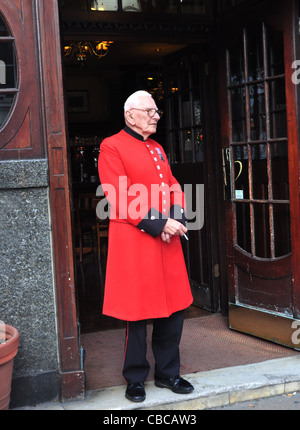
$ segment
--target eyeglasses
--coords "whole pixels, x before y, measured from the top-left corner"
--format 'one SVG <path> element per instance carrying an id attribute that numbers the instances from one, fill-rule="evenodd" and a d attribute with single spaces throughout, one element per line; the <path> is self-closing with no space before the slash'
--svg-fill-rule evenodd
<path id="1" fill-rule="evenodd" d="M 158 109 L 150 108 L 152 109 L 144 109 L 132 108 L 129 110 L 138 110 L 142 111 L 147 112 L 148 116 L 151 118 L 153 118 L 155 114 L 158 114 L 160 118 L 162 117 L 163 113 L 163 111 Z"/>

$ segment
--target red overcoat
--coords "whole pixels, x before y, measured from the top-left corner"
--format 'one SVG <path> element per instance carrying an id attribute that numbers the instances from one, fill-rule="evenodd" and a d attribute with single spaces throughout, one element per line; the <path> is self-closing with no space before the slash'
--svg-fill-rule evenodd
<path id="1" fill-rule="evenodd" d="M 162 241 L 160 234 L 169 216 L 178 220 L 184 211 L 184 196 L 178 183 L 172 174 L 165 152 L 159 144 L 150 138 L 143 142 L 143 137 L 126 127 L 114 136 L 105 139 L 101 144 L 98 166 L 101 183 L 111 207 L 107 264 L 103 310 L 103 314 L 123 320 L 130 321 L 167 317 L 177 311 L 187 308 L 193 300 L 179 236 L 173 236 L 170 243 Z"/>

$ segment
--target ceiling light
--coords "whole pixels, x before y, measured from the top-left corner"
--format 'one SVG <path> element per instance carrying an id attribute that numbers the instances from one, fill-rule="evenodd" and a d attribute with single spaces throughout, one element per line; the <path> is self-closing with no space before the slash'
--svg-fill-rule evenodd
<path id="1" fill-rule="evenodd" d="M 110 45 L 113 44 L 113 41 L 73 41 L 71 42 L 67 42 L 64 47 L 64 56 L 66 60 L 70 60 L 74 59 L 80 63 L 82 63 L 86 60 L 88 56 L 95 57 L 100 59 L 107 55 Z"/>

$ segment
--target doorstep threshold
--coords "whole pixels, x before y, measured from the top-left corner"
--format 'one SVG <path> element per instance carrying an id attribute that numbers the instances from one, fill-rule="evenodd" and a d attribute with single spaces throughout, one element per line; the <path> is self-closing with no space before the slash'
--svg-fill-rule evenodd
<path id="1" fill-rule="evenodd" d="M 185 375 L 182 376 L 193 384 L 195 389 L 192 393 L 185 395 L 175 394 L 169 390 L 156 387 L 153 381 L 145 382 L 146 400 L 141 403 L 133 403 L 125 398 L 125 385 L 96 390 L 87 392 L 84 400 L 72 401 L 63 403 L 57 402 L 51 402 L 30 407 L 17 408 L 25 410 L 107 410 L 113 411 L 148 410 L 199 410 L 210 409 L 246 401 L 275 396 L 300 391 L 300 354 L 296 356 L 271 360 L 253 364 L 225 368 Z"/>

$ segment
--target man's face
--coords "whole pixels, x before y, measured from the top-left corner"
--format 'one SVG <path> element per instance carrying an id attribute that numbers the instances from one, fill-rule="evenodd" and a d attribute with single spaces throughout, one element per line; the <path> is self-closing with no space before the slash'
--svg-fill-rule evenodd
<path id="1" fill-rule="evenodd" d="M 153 111 L 151 113 L 151 109 L 157 110 L 157 106 L 152 97 L 142 97 L 136 107 L 130 109 L 130 113 L 131 117 L 134 121 L 134 129 L 145 138 L 156 132 L 158 122 L 160 118 L 159 114 L 156 111 L 152 117 Z"/>

